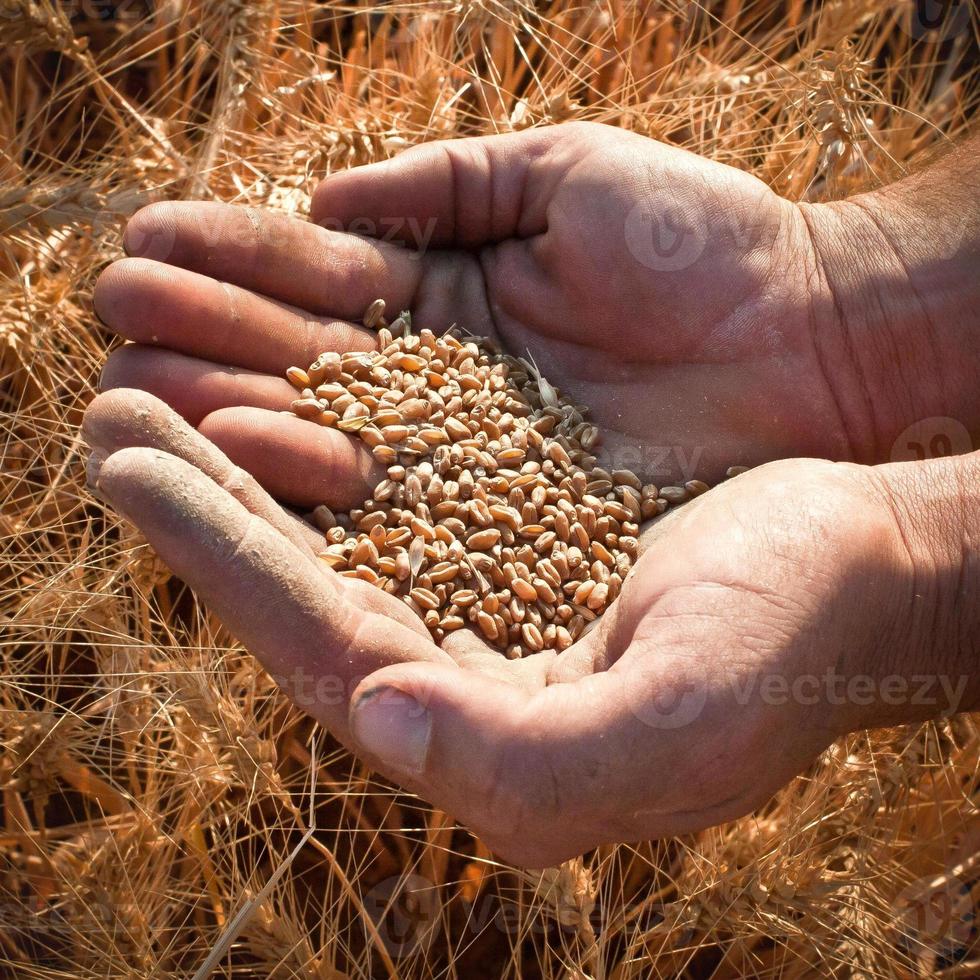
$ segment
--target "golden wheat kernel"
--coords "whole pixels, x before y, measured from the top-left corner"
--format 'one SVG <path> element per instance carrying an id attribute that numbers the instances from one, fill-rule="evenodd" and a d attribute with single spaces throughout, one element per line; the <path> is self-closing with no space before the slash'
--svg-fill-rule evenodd
<path id="1" fill-rule="evenodd" d="M 604 504 L 604 512 L 618 521 L 626 521 L 630 519 L 631 515 L 631 510 L 622 504 L 615 501 L 606 501 Z M 590 513 L 594 513 L 590 507 Z"/>
<path id="2" fill-rule="evenodd" d="M 358 400 L 346 407 L 342 415 L 342 421 L 348 421 L 356 419 L 361 421 L 362 428 L 367 422 L 370 413 L 369 408 Z"/>
<path id="3" fill-rule="evenodd" d="M 429 570 L 429 575 L 433 583 L 440 584 L 452 581 L 457 576 L 459 569 L 458 563 L 449 561 L 442 561 Z"/>
<path id="4" fill-rule="evenodd" d="M 392 424 L 381 427 L 380 431 L 385 440 L 389 445 L 403 442 L 408 437 L 409 433 L 408 427 L 402 424 Z"/>
<path id="5" fill-rule="evenodd" d="M 286 373 L 286 377 L 293 386 L 300 390 L 310 388 L 311 382 L 308 372 L 298 367 L 292 366 L 287 369 Z"/>
<path id="6" fill-rule="evenodd" d="M 427 588 L 420 587 L 416 587 L 410 590 L 410 597 L 422 608 L 426 610 L 434 610 L 438 608 L 439 604 L 439 600 L 437 596 Z"/>
<path id="7" fill-rule="evenodd" d="M 347 559 L 345 555 L 327 551 L 318 553 L 317 557 L 323 561 L 331 568 L 337 570 L 343 569 L 347 567 Z"/>
<path id="8" fill-rule="evenodd" d="M 512 591 L 521 599 L 528 602 L 532 602 L 537 600 L 538 596 L 537 592 L 532 584 L 521 577 L 515 576 L 511 584 Z"/>
<path id="9" fill-rule="evenodd" d="M 395 355 L 391 359 L 392 364 L 404 372 L 413 373 L 423 370 L 426 365 L 425 359 L 417 354 L 406 351 Z"/>
<path id="10" fill-rule="evenodd" d="M 373 387 L 370 383 L 363 381 L 354 381 L 347 388 L 347 393 L 352 395 L 359 399 L 365 396 L 373 394 Z"/>
<path id="11" fill-rule="evenodd" d="M 399 581 L 406 581 L 411 575 L 410 559 L 407 551 L 401 550 L 395 557 L 395 567 L 394 576 Z"/>
<path id="12" fill-rule="evenodd" d="M 455 501 L 442 499 L 437 503 L 431 506 L 431 517 L 445 526 L 455 537 L 465 529 L 465 524 L 461 529 L 457 529 L 457 525 L 449 522 L 455 521 L 460 505 Z"/>
<path id="13" fill-rule="evenodd" d="M 557 602 L 559 597 L 552 587 L 543 577 L 535 576 L 532 583 L 539 599 L 549 604 L 553 604 Z"/>
<path id="14" fill-rule="evenodd" d="M 535 624 L 531 623 L 524 623 L 521 627 L 521 637 L 525 646 L 532 651 L 537 652 L 543 649 L 544 645 L 544 641 L 541 632 Z"/>
<path id="15" fill-rule="evenodd" d="M 466 512 L 470 522 L 481 527 L 489 527 L 493 522 L 493 518 L 487 505 L 484 501 L 474 496 L 469 502 L 466 507 Z"/>
<path id="16" fill-rule="evenodd" d="M 378 298 L 371 303 L 366 310 L 362 321 L 364 326 L 369 329 L 375 329 L 380 325 L 384 315 L 386 305 L 384 299 Z"/>
<path id="17" fill-rule="evenodd" d="M 469 427 L 457 417 L 462 408 L 461 403 L 456 413 L 452 413 L 452 402 L 447 407 L 447 416 L 444 427 L 449 437 L 455 441 L 471 439 L 472 434 Z"/>
<path id="18" fill-rule="evenodd" d="M 593 556 L 609 568 L 613 568 L 614 560 L 613 556 L 605 546 L 597 540 L 591 542 L 591 552 Z"/>
<path id="19" fill-rule="evenodd" d="M 492 615 L 498 611 L 500 604 L 500 599 L 495 593 L 491 592 L 483 597 L 481 604 L 483 611 Z"/>
<path id="20" fill-rule="evenodd" d="M 316 387 L 315 394 L 317 398 L 324 399 L 331 402 L 335 399 L 345 394 L 347 390 L 341 385 L 334 382 L 322 383 Z"/>
<path id="21" fill-rule="evenodd" d="M 293 401 L 290 406 L 293 413 L 301 418 L 312 419 L 319 415 L 322 410 L 320 403 L 316 399 L 304 398 Z"/>
<path id="22" fill-rule="evenodd" d="M 693 479 L 686 482 L 683 486 L 691 497 L 698 496 L 706 492 L 709 488 L 708 484 L 701 480 L 697 479 Z"/>
<path id="23" fill-rule="evenodd" d="M 476 615 L 476 621 L 481 631 L 488 640 L 493 641 L 497 639 L 498 633 L 496 624 L 492 616 L 483 610 L 479 610 Z"/>
<path id="24" fill-rule="evenodd" d="M 628 486 L 638 491 L 642 490 L 642 483 L 638 477 L 630 470 L 626 469 L 616 469 L 611 472 L 610 477 L 614 484 L 619 484 Z"/>
<path id="25" fill-rule="evenodd" d="M 373 492 L 373 499 L 380 502 L 390 500 L 399 488 L 399 484 L 389 479 L 382 479 L 376 486 Z"/>
<path id="26" fill-rule="evenodd" d="M 535 539 L 534 546 L 535 550 L 542 553 L 548 552 L 553 548 L 557 541 L 557 534 L 552 530 L 547 530 Z"/>
<path id="27" fill-rule="evenodd" d="M 433 527 L 420 517 L 413 517 L 410 521 L 409 525 L 413 533 L 417 536 L 415 540 L 432 541 L 435 537 L 435 533 Z"/>
<path id="28" fill-rule="evenodd" d="M 488 528 L 473 532 L 466 538 L 467 547 L 480 551 L 485 551 L 491 548 L 499 542 L 501 537 L 501 531 L 495 528 Z"/>
<path id="29" fill-rule="evenodd" d="M 398 454 L 396 450 L 385 444 L 372 447 L 372 454 L 377 461 L 383 464 L 387 464 L 394 463 L 398 458 Z"/>
<path id="30" fill-rule="evenodd" d="M 588 597 L 585 604 L 588 609 L 597 612 L 604 608 L 607 602 L 608 596 L 608 585 L 604 582 L 597 582 Z"/>
<path id="31" fill-rule="evenodd" d="M 350 555 L 350 565 L 357 566 L 365 565 L 372 566 L 376 565 L 379 556 L 377 549 L 369 537 L 360 537 Z"/>
<path id="32" fill-rule="evenodd" d="M 356 525 L 359 530 L 367 532 L 377 524 L 383 524 L 387 516 L 385 512 L 381 510 L 377 510 L 367 513 L 356 522 Z"/>
<path id="33" fill-rule="evenodd" d="M 558 538 L 566 542 L 571 539 L 572 529 L 572 525 L 567 515 L 563 512 L 559 512 L 553 516 L 553 529 Z"/>
<path id="34" fill-rule="evenodd" d="M 689 495 L 687 490 L 683 487 L 679 486 L 667 486 L 660 489 L 660 499 L 666 500 L 669 504 L 674 505 L 683 503 L 687 500 Z"/>
<path id="35" fill-rule="evenodd" d="M 399 411 L 389 406 L 387 407 L 379 407 L 379 409 L 374 415 L 371 422 L 381 430 L 386 426 L 402 424 L 402 417 Z"/>
<path id="36" fill-rule="evenodd" d="M 313 509 L 311 516 L 312 521 L 319 530 L 326 532 L 337 526 L 337 521 L 335 516 L 327 505 L 320 504 Z"/>
<path id="37" fill-rule="evenodd" d="M 434 527 L 435 538 L 437 542 L 447 546 L 451 545 L 455 540 L 454 536 L 444 524 L 436 524 Z"/>
<path id="38" fill-rule="evenodd" d="M 385 546 L 389 548 L 393 548 L 407 545 L 413 536 L 409 527 L 394 527 L 386 529 L 385 534 Z"/>
<path id="39" fill-rule="evenodd" d="M 649 520 L 656 516 L 662 512 L 659 508 L 657 499 L 645 499 L 641 505 L 641 520 Z"/>

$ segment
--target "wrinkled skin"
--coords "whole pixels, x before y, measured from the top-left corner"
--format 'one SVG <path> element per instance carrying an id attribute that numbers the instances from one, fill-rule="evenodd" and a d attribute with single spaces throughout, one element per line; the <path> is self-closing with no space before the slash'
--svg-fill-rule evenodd
<path id="1" fill-rule="evenodd" d="M 356 440 L 279 413 L 294 395 L 281 372 L 326 350 L 368 349 L 374 338 L 353 323 L 377 295 L 435 329 L 456 322 L 522 353 L 528 347 L 548 380 L 592 408 L 614 465 L 630 466 L 656 482 L 695 473 L 714 480 L 730 462 L 757 463 L 794 453 L 848 459 L 853 445 L 814 339 L 825 303 L 807 219 L 754 178 L 651 141 L 600 126 L 570 125 L 513 136 L 423 146 L 391 161 L 331 177 L 315 193 L 312 218 L 323 226 L 218 204 L 156 204 L 133 217 L 124 238 L 130 257 L 109 266 L 96 287 L 95 308 L 108 325 L 136 343 L 112 354 L 83 430 L 92 448 L 91 486 L 141 529 L 175 573 L 187 581 L 305 709 L 385 774 L 457 816 L 507 859 L 540 867 L 599 843 L 686 832 L 746 813 L 808 764 L 835 736 L 868 720 L 848 707 L 761 696 L 758 680 L 864 669 L 903 628 L 901 611 L 915 588 L 911 559 L 874 469 L 807 459 L 773 463 L 737 478 L 646 530 L 644 552 L 619 599 L 597 628 L 565 652 L 507 662 L 466 631 L 438 646 L 403 604 L 370 586 L 338 577 L 314 556 L 321 538 L 279 504 L 349 507 L 363 500 L 379 470 Z M 422 250 L 389 242 L 393 229 Z M 663 236 L 653 248 L 650 215 Z"/>

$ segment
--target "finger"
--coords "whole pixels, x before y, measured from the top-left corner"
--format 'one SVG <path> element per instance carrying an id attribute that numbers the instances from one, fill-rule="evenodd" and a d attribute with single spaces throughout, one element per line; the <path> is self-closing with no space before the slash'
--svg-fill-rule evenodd
<path id="1" fill-rule="evenodd" d="M 473 247 L 514 237 L 526 237 L 542 233 L 548 227 L 546 210 L 552 187 L 582 149 L 582 128 L 576 140 L 574 127 L 551 127 L 519 133 L 433 142 L 409 149 L 389 160 L 333 174 L 317 187 L 310 207 L 313 222 L 350 229 L 384 227 L 386 234 L 421 248 L 427 245 Z"/>
<path id="2" fill-rule="evenodd" d="M 676 760 L 685 752 L 685 772 L 697 765 L 698 750 L 683 727 L 672 729 L 648 723 L 627 672 L 613 670 L 528 693 L 528 689 L 454 666 L 434 667 L 399 665 L 366 678 L 353 694 L 350 729 L 357 744 L 386 773 L 467 823 L 501 855 L 518 863 L 539 867 L 559 862 L 601 842 L 692 830 L 687 815 L 660 814 L 639 824 L 628 817 L 676 780 Z"/>
<path id="3" fill-rule="evenodd" d="M 297 396 L 296 389 L 284 378 L 222 365 L 167 350 L 139 345 L 128 344 L 113 351 L 108 357 L 99 380 L 99 390 L 107 391 L 119 388 L 141 389 L 157 396 L 193 425 L 197 425 L 205 416 L 221 408 L 243 406 L 285 411 Z"/>
<path id="4" fill-rule="evenodd" d="M 199 427 L 201 432 L 224 451 L 231 460 L 254 476 L 273 497 L 298 506 L 311 507 L 324 503 L 334 509 L 344 511 L 361 506 L 384 475 L 384 470 L 360 441 L 335 429 L 324 427 L 292 415 L 255 408 L 223 408 L 205 417 Z"/>
<path id="5" fill-rule="evenodd" d="M 466 628 L 449 633 L 440 646 L 462 669 L 479 671 L 511 684 L 516 684 L 529 690 L 533 690 L 544 686 L 557 656 L 553 651 L 543 651 L 512 661 L 502 656 L 501 651 L 492 648 L 471 629 Z"/>
<path id="6" fill-rule="evenodd" d="M 377 343 L 373 333 L 340 320 L 317 317 L 207 276 L 146 259 L 130 258 L 113 263 L 101 275 L 95 287 L 93 302 L 98 315 L 107 326 L 131 341 L 165 347 L 210 360 L 280 375 L 290 366 L 310 364 L 323 350 L 342 352 L 373 349 Z"/>
<path id="7" fill-rule="evenodd" d="M 332 231 L 302 220 L 257 209 L 214 202 L 160 202 L 140 210 L 129 221 L 123 238 L 127 254 L 156 260 L 222 280 L 316 313 L 359 320 L 373 299 L 383 297 L 393 309 L 409 308 L 421 273 L 417 255 L 395 244 Z"/>
<path id="8" fill-rule="evenodd" d="M 82 435 L 98 458 L 96 462 L 123 448 L 142 447 L 156 449 L 180 458 L 198 469 L 237 500 L 250 512 L 263 519 L 300 549 L 311 555 L 323 547 L 323 535 L 278 505 L 250 474 L 237 466 L 217 447 L 155 396 L 143 391 L 128 389 L 117 389 L 97 396 L 86 410 L 82 425 Z"/>
<path id="9" fill-rule="evenodd" d="M 297 549 L 265 521 L 259 519 L 193 465 L 157 450 L 143 447 L 122 449 L 108 456 L 96 475 L 98 489 L 122 514 L 138 526 L 165 563 L 197 592 L 230 630 L 261 662 L 297 703 L 342 739 L 346 738 L 349 695 L 358 677 L 383 665 L 406 661 L 448 662 L 448 658 L 430 640 L 378 613 L 378 609 L 350 603 L 343 580 Z M 375 588 L 378 600 L 391 599 Z"/>

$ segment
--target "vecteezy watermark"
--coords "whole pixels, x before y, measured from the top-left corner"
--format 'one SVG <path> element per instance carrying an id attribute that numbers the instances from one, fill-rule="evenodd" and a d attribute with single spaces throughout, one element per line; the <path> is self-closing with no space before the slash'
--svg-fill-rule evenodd
<path id="1" fill-rule="evenodd" d="M 310 228 L 308 224 L 258 208 L 244 206 L 240 207 L 200 207 L 184 215 L 182 222 L 193 222 L 193 233 L 204 247 L 210 249 L 218 247 L 246 251 L 260 247 L 270 252 L 287 252 L 296 248 L 297 229 Z M 316 226 L 330 232 L 344 233 L 370 242 L 409 243 L 404 254 L 419 259 L 428 249 L 436 229 L 437 219 L 432 216 L 423 222 L 413 216 L 399 217 L 376 219 L 361 217 L 344 224 L 334 219 L 325 219 Z M 177 225 L 171 220 L 156 220 L 149 214 L 127 225 L 126 244 L 129 255 L 164 261 L 172 255 L 176 242 Z M 324 251 L 329 249 L 329 242 L 323 242 Z"/>
<path id="2" fill-rule="evenodd" d="M 924 708 L 938 716 L 956 714 L 970 679 L 965 675 L 926 674 L 873 676 L 868 674 L 842 674 L 829 667 L 824 673 L 802 673 L 790 675 L 778 672 L 754 671 L 708 670 L 695 662 L 667 670 L 652 657 L 649 665 L 630 672 L 625 692 L 630 709 L 636 718 L 654 729 L 675 729 L 695 723 L 701 716 L 709 700 L 741 708 L 756 705 L 779 707 L 790 705 L 808 707 L 873 706 Z"/>
<path id="3" fill-rule="evenodd" d="M 411 257 L 420 258 L 426 253 L 436 229 L 437 221 L 436 217 L 429 217 L 423 222 L 413 216 L 373 219 L 365 217 L 357 218 L 345 224 L 328 217 L 318 222 L 319 226 L 329 231 L 344 233 L 382 242 L 403 242 L 410 246 L 408 253 Z"/>
<path id="4" fill-rule="evenodd" d="M 705 446 L 630 444 L 624 442 L 607 449 L 602 448 L 602 463 L 610 470 L 629 470 L 653 481 L 681 479 L 682 483 L 695 477 L 704 454 Z"/>
<path id="5" fill-rule="evenodd" d="M 962 423 L 955 419 L 947 417 L 931 417 L 913 422 L 895 439 L 890 456 L 891 462 L 919 461 L 969 453 L 973 451 L 973 443 L 970 433 Z"/>

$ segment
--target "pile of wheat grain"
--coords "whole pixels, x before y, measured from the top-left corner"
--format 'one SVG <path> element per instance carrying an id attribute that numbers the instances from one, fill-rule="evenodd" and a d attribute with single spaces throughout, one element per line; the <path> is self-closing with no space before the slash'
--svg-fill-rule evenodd
<path id="1" fill-rule="evenodd" d="M 530 362 L 501 352 L 486 338 L 412 331 L 411 315 L 405 310 L 389 325 L 383 320 L 384 302 L 378 299 L 365 316 L 365 325 L 379 327 L 377 352 L 323 353 L 307 368 L 291 367 L 286 376 L 300 391 L 291 409 L 300 418 L 357 435 L 388 470 L 361 508 L 337 516 L 322 504 L 310 516 L 330 543 L 319 556 L 342 575 L 363 579 L 400 598 L 423 620 L 437 642 L 470 623 L 486 641 L 513 659 L 544 650 L 566 650 L 616 600 L 637 556 L 640 524 L 709 489 L 701 480 L 659 488 L 626 469 L 605 470 L 597 462 L 600 431 L 587 421 L 588 408 L 566 400 Z"/>

